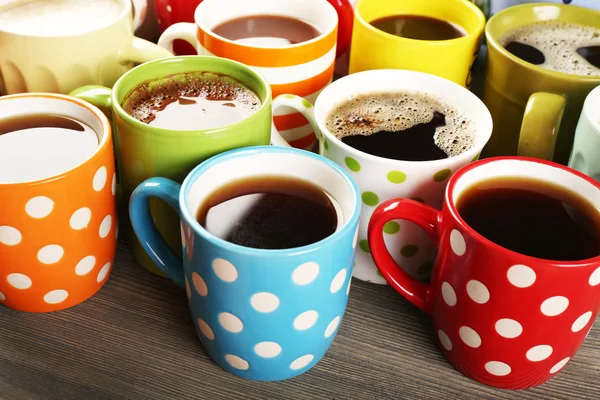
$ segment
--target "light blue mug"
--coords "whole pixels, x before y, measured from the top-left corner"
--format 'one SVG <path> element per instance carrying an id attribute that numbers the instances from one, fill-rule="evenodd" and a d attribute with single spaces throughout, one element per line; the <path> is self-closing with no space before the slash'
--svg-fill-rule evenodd
<path id="1" fill-rule="evenodd" d="M 600 182 L 600 86 L 598 86 L 587 95 L 576 130 L 574 142 L 568 165 L 572 168 L 584 173 L 594 179 Z"/>
<path id="2" fill-rule="evenodd" d="M 130 213 L 133 228 L 144 249 L 160 269 L 179 286 L 186 288 L 192 319 L 204 347 L 215 363 L 232 374 L 251 380 L 272 381 L 290 378 L 305 372 L 319 362 L 331 345 L 344 314 L 347 302 L 357 239 L 357 231 L 361 202 L 356 185 L 344 170 L 324 157 L 297 149 L 266 146 L 257 146 L 222 153 L 202 163 L 189 174 L 182 185 L 165 178 L 150 178 L 138 186 L 131 196 Z M 338 224 L 336 231 L 325 239 L 303 247 L 281 250 L 265 250 L 239 246 L 214 236 L 196 221 L 195 213 L 211 193 L 232 181 L 274 175 L 294 178 L 312 182 L 329 194 L 336 209 Z M 156 230 L 149 211 L 148 202 L 153 197 L 162 199 L 177 211 L 181 221 L 183 261 L 173 253 Z"/>

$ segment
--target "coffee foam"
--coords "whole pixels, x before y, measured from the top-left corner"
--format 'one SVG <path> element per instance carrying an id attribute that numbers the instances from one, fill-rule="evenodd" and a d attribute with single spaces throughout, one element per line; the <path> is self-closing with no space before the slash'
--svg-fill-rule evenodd
<path id="1" fill-rule="evenodd" d="M 508 33 L 500 39 L 500 45 L 505 46 L 512 41 L 532 45 L 544 54 L 545 63 L 538 65 L 547 69 L 565 73 L 586 76 L 600 76 L 600 69 L 590 64 L 587 60 L 577 53 L 577 49 L 584 47 L 600 45 L 600 29 L 592 27 L 555 21 L 546 21 L 520 27 Z"/>
<path id="2" fill-rule="evenodd" d="M 458 155 L 472 148 L 474 144 L 476 128 L 475 123 L 463 113 L 455 107 L 430 95 L 417 92 L 376 93 L 354 96 L 337 106 L 327 117 L 326 128 L 340 140 L 345 136 L 362 135 L 367 136 L 382 131 L 388 131 L 397 132 L 409 129 L 417 125 L 432 122 L 435 112 L 444 114 L 446 125 L 436 128 L 434 135 L 434 142 L 440 149 L 450 157 Z"/>

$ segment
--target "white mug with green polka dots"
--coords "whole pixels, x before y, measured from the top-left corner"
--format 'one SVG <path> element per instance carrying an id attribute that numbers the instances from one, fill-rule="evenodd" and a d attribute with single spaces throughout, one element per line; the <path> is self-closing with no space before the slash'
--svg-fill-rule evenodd
<path id="1" fill-rule="evenodd" d="M 319 140 L 319 153 L 345 168 L 356 182 L 360 190 L 363 203 L 358 236 L 359 243 L 353 276 L 361 280 L 382 284 L 387 284 L 376 267 L 371 256 L 367 236 L 368 222 L 374 210 L 382 202 L 397 197 L 415 199 L 434 207 L 441 208 L 444 191 L 449 177 L 461 167 L 476 159 L 491 136 L 492 128 L 492 118 L 486 106 L 473 94 L 461 86 L 443 78 L 420 72 L 404 70 L 372 70 L 348 75 L 334 82 L 323 90 L 317 98 L 314 107 L 306 99 L 291 95 L 283 95 L 276 98 L 273 104 L 274 109 L 286 106 L 298 110 L 309 120 Z M 456 156 L 432 161 L 402 161 L 384 158 L 362 152 L 344 143 L 326 128 L 325 121 L 330 111 L 339 104 L 357 95 L 382 92 L 389 93 L 419 92 L 450 104 L 466 114 L 476 126 L 475 139 L 471 148 Z M 394 220 L 384 225 L 385 243 L 396 261 L 413 277 L 424 280 L 429 279 L 436 250 L 425 233 L 416 225 L 407 221 Z M 273 126 L 271 141 L 273 145 L 288 146 Z"/>

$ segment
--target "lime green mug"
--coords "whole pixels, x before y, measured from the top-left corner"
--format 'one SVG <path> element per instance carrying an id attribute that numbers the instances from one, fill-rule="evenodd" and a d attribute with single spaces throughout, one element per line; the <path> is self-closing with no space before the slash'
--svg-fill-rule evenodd
<path id="1" fill-rule="evenodd" d="M 117 81 L 112 90 L 101 86 L 85 86 L 75 90 L 71 95 L 85 100 L 101 108 L 113 121 L 119 178 L 124 199 L 128 199 L 135 188 L 142 182 L 151 177 L 160 176 L 181 182 L 193 168 L 206 159 L 228 150 L 249 146 L 268 145 L 270 141 L 272 119 L 271 92 L 270 86 L 262 76 L 243 64 L 231 60 L 206 56 L 181 56 L 152 61 L 136 67 L 125 74 Z M 202 71 L 214 72 L 234 78 L 254 91 L 258 96 L 262 104 L 258 111 L 237 123 L 213 129 L 184 131 L 159 128 L 141 122 L 128 115 L 121 105 L 128 94 L 143 83 L 178 74 Z M 151 203 L 152 215 L 159 231 L 168 244 L 177 254 L 181 253 L 179 218 L 166 203 L 154 199 Z M 135 259 L 150 271 L 162 275 L 154 265 L 141 247 L 130 226 L 128 226 L 129 243 Z"/>
<path id="2" fill-rule="evenodd" d="M 502 37 L 513 29 L 543 21 L 556 21 L 594 27 L 600 29 L 600 11 L 567 5 L 544 3 L 530 3 L 507 8 L 492 16 L 486 26 L 486 36 L 488 51 L 483 97 L 483 101 L 491 112 L 494 124 L 493 134 L 483 152 L 482 157 L 513 155 L 530 156 L 554 161 L 566 165 L 571 151 L 576 126 L 586 97 L 590 91 L 600 84 L 600 76 L 585 76 L 569 74 L 554 71 L 523 61 L 506 50 L 500 43 Z"/>

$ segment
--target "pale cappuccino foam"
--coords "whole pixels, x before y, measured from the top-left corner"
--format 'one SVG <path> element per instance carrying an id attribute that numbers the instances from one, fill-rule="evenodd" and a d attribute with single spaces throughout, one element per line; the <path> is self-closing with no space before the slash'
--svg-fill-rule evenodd
<path id="1" fill-rule="evenodd" d="M 545 59 L 544 63 L 538 65 L 547 69 L 565 73 L 586 76 L 600 76 L 600 68 L 595 67 L 576 51 L 581 48 L 593 46 L 600 46 L 600 29 L 592 27 L 556 21 L 546 21 L 520 27 L 506 34 L 500 41 L 501 45 L 505 46 L 512 42 L 523 43 L 534 47 L 543 53 Z"/>
<path id="2" fill-rule="evenodd" d="M 81 33 L 101 28 L 108 25 L 117 19 L 123 11 L 123 5 L 118 0 L 9 0 L 0 2 L 0 27 L 15 32 L 31 35 L 51 36 Z"/>
<path id="3" fill-rule="evenodd" d="M 382 131 L 395 132 L 399 134 L 418 125 L 431 123 L 436 115 L 444 114 L 445 124 L 436 127 L 433 137 L 435 145 L 449 157 L 458 155 L 472 148 L 475 141 L 476 126 L 472 119 L 456 107 L 431 95 L 418 92 L 401 92 L 399 93 L 376 93 L 357 95 L 345 101 L 332 111 L 326 123 L 328 130 L 341 140 L 345 136 L 361 135 L 368 136 Z"/>

